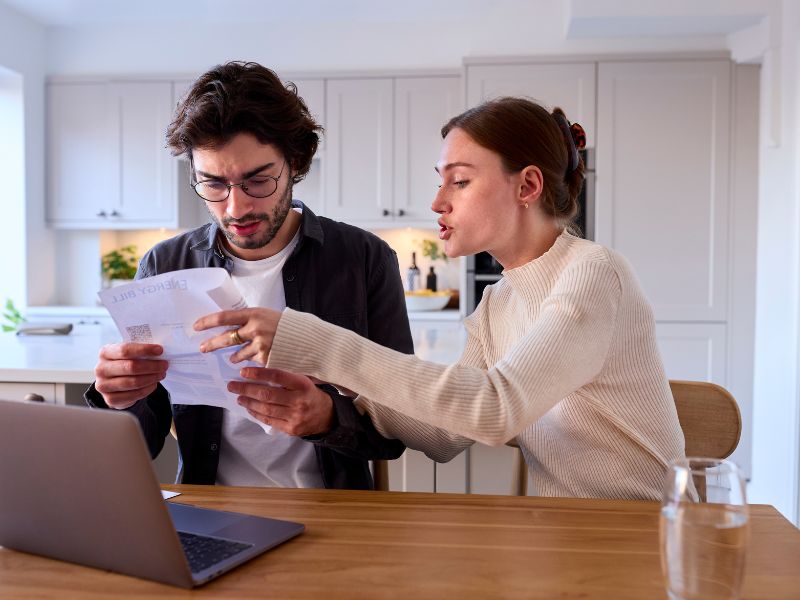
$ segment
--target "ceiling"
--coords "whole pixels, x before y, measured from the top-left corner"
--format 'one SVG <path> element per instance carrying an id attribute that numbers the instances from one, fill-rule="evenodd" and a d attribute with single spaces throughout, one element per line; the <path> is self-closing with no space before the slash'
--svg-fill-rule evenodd
<path id="1" fill-rule="evenodd" d="M 141 0 L 0 0 L 15 10 L 47 27 L 110 27 L 120 25 L 208 24 L 221 22 L 246 24 L 283 23 L 315 25 L 333 23 L 433 23 L 442 26 L 445 35 L 447 23 L 491 24 L 499 22 L 497 18 L 554 22 L 547 27 L 556 27 L 572 38 L 597 37 L 725 35 L 756 24 L 763 16 L 770 0 L 624 0 L 401 0 Z"/>
<path id="2" fill-rule="evenodd" d="M 389 2 L 377 0 L 213 0 L 137 0 L 130 2 L 115 0 L 0 0 L 17 11 L 46 26 L 72 27 L 102 25 L 182 23 L 186 24 L 216 22 L 241 23 L 266 22 L 303 22 L 312 23 L 345 21 L 368 22 L 402 22 L 419 21 L 422 17 L 429 21 L 440 21 L 450 18 L 461 19 L 477 19 L 500 10 L 520 10 L 526 13 L 537 0 L 436 0 L 404 0 L 400 2 Z"/>

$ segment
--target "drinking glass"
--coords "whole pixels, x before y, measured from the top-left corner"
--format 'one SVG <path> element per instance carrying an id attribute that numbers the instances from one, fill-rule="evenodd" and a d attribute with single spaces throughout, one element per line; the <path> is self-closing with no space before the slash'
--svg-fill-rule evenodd
<path id="1" fill-rule="evenodd" d="M 744 479 L 740 470 L 735 464 L 727 460 L 689 457 L 672 461 L 665 477 L 660 522 L 661 566 L 670 600 L 734 600 L 740 597 L 748 535 L 748 508 L 746 503 Z"/>

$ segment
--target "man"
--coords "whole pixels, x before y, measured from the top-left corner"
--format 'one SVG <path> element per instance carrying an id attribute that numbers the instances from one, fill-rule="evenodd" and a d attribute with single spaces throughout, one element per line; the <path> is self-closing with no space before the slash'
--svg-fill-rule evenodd
<path id="1" fill-rule="evenodd" d="M 173 155 L 186 154 L 190 161 L 193 186 L 209 211 L 212 223 L 160 243 L 142 257 L 136 278 L 193 267 L 225 267 L 250 306 L 300 309 L 350 329 L 388 347 L 410 354 L 413 350 L 396 255 L 385 243 L 366 231 L 316 216 L 301 203 L 292 201 L 292 185 L 307 175 L 321 132 L 292 83 L 285 87 L 272 71 L 254 63 L 233 62 L 218 66 L 200 77 L 181 102 L 166 137 Z M 367 460 L 396 458 L 405 450 L 401 442 L 380 437 L 367 416 L 360 415 L 350 398 L 342 395 L 332 385 L 318 384 L 304 376 L 286 372 L 278 373 L 281 388 L 268 388 L 273 435 L 265 434 L 257 424 L 215 406 L 170 405 L 169 395 L 159 383 L 166 375 L 168 363 L 157 358 L 164 350 L 155 344 L 125 343 L 102 347 L 95 371 L 96 381 L 86 394 L 87 403 L 95 407 L 126 410 L 138 417 L 152 456 L 158 455 L 174 421 L 180 456 L 178 483 L 365 489 L 373 488 Z"/>

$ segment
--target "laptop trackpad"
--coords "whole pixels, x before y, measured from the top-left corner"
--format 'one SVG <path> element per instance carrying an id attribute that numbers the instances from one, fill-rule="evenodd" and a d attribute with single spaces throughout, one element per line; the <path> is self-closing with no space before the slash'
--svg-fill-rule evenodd
<path id="1" fill-rule="evenodd" d="M 199 508 L 199 507 L 166 502 L 168 509 L 176 530 L 207 535 L 219 535 L 218 531 L 243 520 L 244 515 L 235 513 Z"/>

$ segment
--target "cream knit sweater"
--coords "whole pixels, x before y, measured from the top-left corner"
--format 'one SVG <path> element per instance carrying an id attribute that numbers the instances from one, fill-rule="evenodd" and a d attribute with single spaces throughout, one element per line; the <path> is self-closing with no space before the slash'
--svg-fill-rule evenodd
<path id="1" fill-rule="evenodd" d="M 478 309 L 464 321 L 469 336 L 465 352 L 457 364 L 446 367 L 393 351 L 306 314 L 287 309 L 281 317 L 267 366 L 307 374 L 358 392 L 357 404 L 370 415 L 378 430 L 388 437 L 394 437 L 440 461 L 447 461 L 475 440 L 495 446 L 515 438 L 522 448 L 535 490 L 541 495 L 659 500 L 666 463 L 684 454 L 684 439 L 656 343 L 654 322 L 651 310 L 627 262 L 615 252 L 564 232 L 547 253 L 521 267 L 505 270 L 501 281 L 486 289 Z"/>

